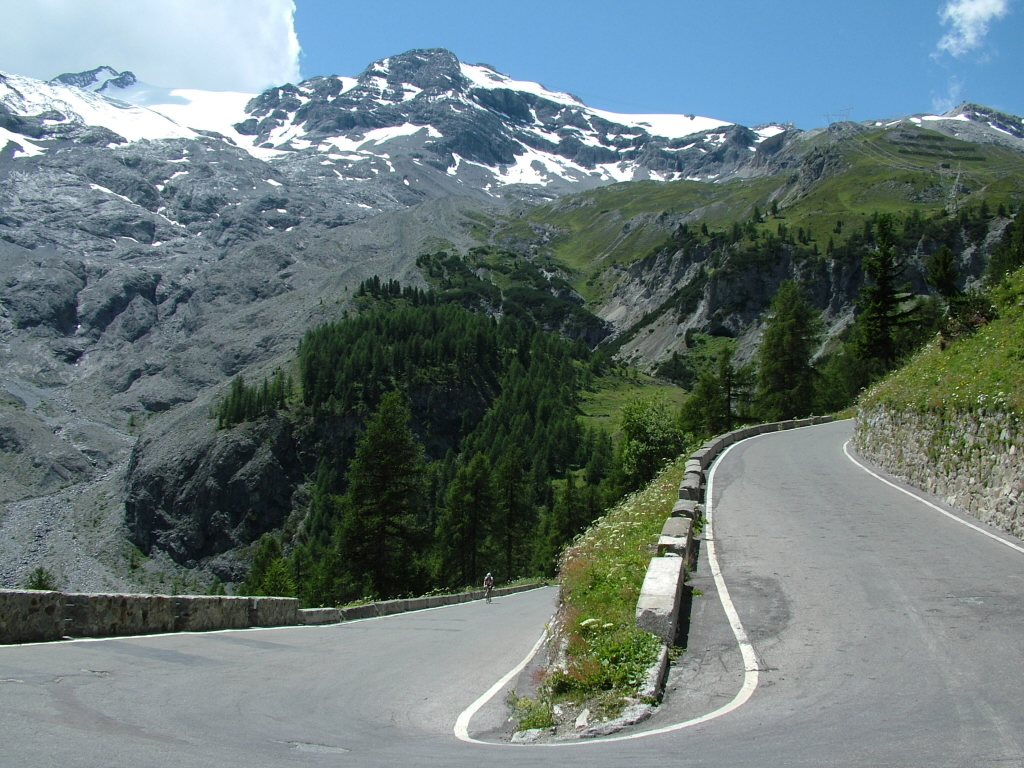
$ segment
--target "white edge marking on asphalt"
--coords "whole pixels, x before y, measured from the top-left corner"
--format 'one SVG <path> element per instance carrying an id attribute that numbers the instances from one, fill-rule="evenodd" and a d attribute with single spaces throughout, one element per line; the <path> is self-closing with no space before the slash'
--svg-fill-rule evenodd
<path id="1" fill-rule="evenodd" d="M 468 736 L 468 726 L 473 715 L 491 698 L 500 691 L 509 680 L 523 669 L 539 649 L 546 635 L 542 638 L 526 658 L 460 715 L 455 726 L 455 734 L 461 741 L 489 746 L 570 747 L 633 740 L 673 732 L 705 723 L 732 712 L 747 702 L 757 687 L 759 679 L 759 667 L 756 655 L 729 595 L 716 555 L 714 544 L 712 504 L 714 475 L 719 463 L 737 443 L 726 448 L 715 461 L 708 476 L 706 495 L 706 521 L 704 542 L 707 546 L 709 563 L 720 599 L 739 647 L 744 664 L 744 682 L 736 696 L 729 702 L 718 709 L 700 717 L 664 727 L 613 737 L 523 745 L 483 741 Z"/>
<path id="2" fill-rule="evenodd" d="M 844 453 L 850 461 L 876 479 L 913 498 L 953 520 L 1019 552 L 1024 553 L 1024 547 L 1007 540 L 979 526 L 966 521 L 911 491 L 899 486 L 876 473 L 854 458 L 849 451 L 850 440 L 843 444 Z"/>
<path id="3" fill-rule="evenodd" d="M 471 738 L 468 733 L 469 723 L 475 713 L 481 708 L 495 695 L 515 676 L 520 673 L 533 658 L 543 645 L 547 635 L 545 631 L 525 658 L 459 715 L 454 728 L 455 736 L 463 741 L 474 743 L 486 743 Z"/>

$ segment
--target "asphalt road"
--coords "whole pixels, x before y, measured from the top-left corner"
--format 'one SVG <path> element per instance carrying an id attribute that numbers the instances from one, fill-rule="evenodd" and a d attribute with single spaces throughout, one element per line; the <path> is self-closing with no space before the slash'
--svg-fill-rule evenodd
<path id="1" fill-rule="evenodd" d="M 662 731 L 637 738 L 549 747 L 464 743 L 452 734 L 458 716 L 530 652 L 555 606 L 553 588 L 493 600 L 341 625 L 120 639 L 0 648 L 0 766 L 43 766 L 333 766 L 420 765 L 697 766 L 1024 766 L 1024 555 L 900 493 L 855 466 L 842 451 L 851 427 L 847 422 L 758 437 L 735 446 L 715 465 L 713 483 L 713 547 L 736 614 L 754 651 L 756 684 L 743 706 L 714 719 L 682 728 L 676 726 L 731 702 L 749 680 L 711 572 L 708 542 L 703 543 L 687 651 L 672 672 L 666 703 L 642 729 Z M 470 737 L 498 739 L 505 725 L 500 692 L 468 722 Z"/>

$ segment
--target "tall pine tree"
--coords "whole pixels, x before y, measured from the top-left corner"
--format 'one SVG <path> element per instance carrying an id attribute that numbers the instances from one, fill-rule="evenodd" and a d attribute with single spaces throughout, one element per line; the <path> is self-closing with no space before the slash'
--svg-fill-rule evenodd
<path id="1" fill-rule="evenodd" d="M 436 532 L 442 565 L 442 580 L 448 587 L 476 584 L 490 565 L 483 565 L 490 553 L 491 536 L 497 510 L 497 492 L 489 461 L 484 454 L 478 453 L 468 463 L 461 465 L 447 491 L 445 506 L 441 511 Z"/>
<path id="2" fill-rule="evenodd" d="M 794 280 L 786 280 L 781 284 L 771 305 L 758 354 L 758 381 L 756 399 L 760 415 L 766 422 L 805 416 L 812 412 L 814 393 L 814 373 L 811 362 L 818 335 L 818 323 L 814 311 L 802 298 L 799 287 Z"/>
<path id="3" fill-rule="evenodd" d="M 376 412 L 368 418 L 365 431 L 360 434 L 348 474 L 349 488 L 343 499 L 339 546 L 348 590 L 353 596 L 391 598 L 409 590 L 420 566 L 418 553 L 424 541 L 420 523 L 424 505 L 424 462 L 422 449 L 409 427 L 410 411 L 403 395 L 396 390 L 383 395 Z"/>
<path id="4" fill-rule="evenodd" d="M 917 307 L 907 305 L 910 295 L 907 291 L 907 286 L 901 282 L 904 268 L 897 252 L 893 221 L 890 215 L 885 214 L 878 216 L 874 239 L 876 247 L 864 257 L 863 267 L 867 281 L 862 288 L 857 304 L 860 313 L 854 329 L 854 351 L 859 359 L 877 361 L 883 371 L 889 371 L 897 360 L 897 329 L 906 322 Z M 870 234 L 870 222 L 866 222 L 866 227 Z"/>

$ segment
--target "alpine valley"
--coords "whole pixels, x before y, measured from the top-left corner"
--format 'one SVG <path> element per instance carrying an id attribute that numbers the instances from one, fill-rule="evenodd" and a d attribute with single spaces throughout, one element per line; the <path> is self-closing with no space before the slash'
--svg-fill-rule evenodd
<path id="1" fill-rule="evenodd" d="M 317 77 L 250 95 L 156 88 L 106 66 L 41 81 L 0 72 L 0 587 L 20 586 L 32 570 L 45 565 L 68 590 L 170 589 L 159 579 L 241 582 L 260 536 L 284 530 L 286 545 L 307 530 L 325 442 L 352 446 L 366 415 L 356 409 L 321 422 L 272 414 L 225 430 L 216 415 L 239 374 L 251 384 L 284 372 L 298 378 L 297 348 L 309 330 L 354 316 L 372 295 L 425 296 L 427 291 L 463 290 L 460 303 L 493 319 L 520 313 L 541 328 L 648 373 L 665 372 L 694 348 L 694 337 L 733 340 L 737 365 L 751 359 L 759 343 L 765 313 L 783 280 L 796 279 L 824 323 L 819 355 L 828 355 L 852 320 L 865 275 L 859 250 L 878 213 L 901 221 L 910 292 L 927 296 L 926 262 L 943 244 L 953 247 L 960 287 L 975 283 L 1024 198 L 1024 119 L 969 103 L 941 115 L 917 115 L 801 130 L 786 122 L 748 127 L 696 115 L 625 115 L 592 109 L 577 99 L 432 48 L 375 61 L 357 77 Z M 414 425 L 430 460 L 442 461 L 499 396 L 500 378 L 484 373 L 409 386 Z"/>

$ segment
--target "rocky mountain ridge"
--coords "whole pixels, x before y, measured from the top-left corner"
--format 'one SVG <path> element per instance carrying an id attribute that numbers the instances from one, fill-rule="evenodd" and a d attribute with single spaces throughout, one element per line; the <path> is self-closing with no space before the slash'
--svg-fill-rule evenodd
<path id="1" fill-rule="evenodd" d="M 76 571 L 36 535 L 31 510 L 47 510 L 45 520 L 62 520 L 53 546 L 94 524 L 97 495 L 74 489 L 101 487 L 108 506 L 122 504 L 130 487 L 144 513 L 161 514 L 182 498 L 181 515 L 202 515 L 203 499 L 224 498 L 225 525 L 204 528 L 206 537 L 230 549 L 280 520 L 288 504 L 267 494 L 260 480 L 265 457 L 257 447 L 280 439 L 277 433 L 234 446 L 218 445 L 207 415 L 223 384 L 240 371 L 259 375 L 286 361 L 307 327 L 343 314 L 355 285 L 372 274 L 424 287 L 414 259 L 423 252 L 446 249 L 461 253 L 489 239 L 496 221 L 525 211 L 527 204 L 624 180 L 797 178 L 786 190 L 795 195 L 837 172 L 841 154 L 814 143 L 821 131 L 799 131 L 785 124 L 749 128 L 692 116 L 627 116 L 592 110 L 577 99 L 507 77 L 483 65 L 465 65 L 449 52 L 435 49 L 381 59 L 356 78 L 324 77 L 220 100 L 230 108 L 214 114 L 202 93 L 151 88 L 128 73 L 103 67 L 45 82 L 0 75 L 0 502 L 19 512 L 0 518 L 1 558 L 13 563 L 0 573 L 0 583 L 13 586 L 36 564 L 51 564 L 79 589 L 120 587 L 132 579 L 101 564 Z M 662 300 L 658 281 L 677 272 L 667 296 L 697 265 L 664 255 L 612 273 L 622 284 L 594 308 L 621 332 Z M 950 117 L 911 116 L 905 123 L 1009 146 L 1024 139 L 1020 119 L 969 105 Z M 627 355 L 652 359 L 683 331 L 668 324 L 625 348 Z M 751 320 L 728 310 L 729 298 L 718 296 L 707 314 L 733 333 L 742 333 Z M 529 257 L 543 252 L 557 231 L 536 225 L 513 246 Z M 669 232 L 696 212 L 665 213 L 654 228 Z M 243 525 L 237 513 L 269 500 L 277 503 Z M 294 458 L 277 459 L 289 484 L 296 483 Z M 155 542 L 189 560 L 189 543 Z M 129 551 L 121 530 L 121 544 L 105 548 L 108 558 Z M 174 492 L 158 493 L 155 484 L 172 475 Z M 186 433 L 196 460 L 175 465 L 185 454 Z M 631 219 L 617 223 L 625 234 L 644 223 Z M 234 463 L 216 467 L 215 457 L 230 453 Z M 202 483 L 215 484 L 221 496 L 207 494 Z M 230 577 L 238 567 L 226 562 L 222 572 Z M 847 139 L 836 129 L 835 147 Z"/>

